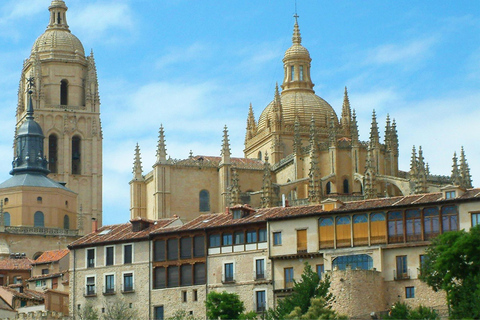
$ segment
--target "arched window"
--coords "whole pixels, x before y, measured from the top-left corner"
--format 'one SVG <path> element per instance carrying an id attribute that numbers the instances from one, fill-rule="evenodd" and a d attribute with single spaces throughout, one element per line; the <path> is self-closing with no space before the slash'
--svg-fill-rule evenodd
<path id="1" fill-rule="evenodd" d="M 199 211 L 202 212 L 206 212 L 210 211 L 209 194 L 210 193 L 206 190 L 201 190 L 199 194 Z"/>
<path id="2" fill-rule="evenodd" d="M 66 80 L 61 80 L 60 91 L 60 104 L 63 105 L 68 105 L 68 81 Z"/>
<path id="3" fill-rule="evenodd" d="M 4 199 L 4 204 L 7 205 L 9 201 L 9 199 L 7 198 Z"/>
<path id="4" fill-rule="evenodd" d="M 57 173 L 57 169 L 58 149 L 58 140 L 56 135 L 55 134 L 51 134 L 48 139 L 48 144 L 49 148 L 48 153 L 49 151 L 49 159 L 48 157 L 49 165 L 49 169 L 51 173 Z"/>
<path id="5" fill-rule="evenodd" d="M 373 267 L 373 258 L 365 254 L 361 254 L 359 255 L 353 255 L 341 256 L 334 259 L 332 263 L 332 268 L 338 267 L 339 270 L 345 270 L 348 265 L 353 269 L 371 270 Z"/>
<path id="6" fill-rule="evenodd" d="M 326 193 L 327 195 L 331 193 L 331 182 L 328 182 L 326 185 Z"/>
<path id="7" fill-rule="evenodd" d="M 262 160 L 262 153 L 260 150 L 258 153 L 258 160 Z"/>
<path id="8" fill-rule="evenodd" d="M 75 135 L 72 139 L 72 174 L 81 174 L 81 138 Z"/>
<path id="9" fill-rule="evenodd" d="M 43 201 L 42 197 L 37 197 L 37 203 L 40 204 L 43 202 Z"/>
<path id="10" fill-rule="evenodd" d="M 66 215 L 64 217 L 64 224 L 63 228 L 65 229 L 69 229 L 70 227 L 69 221 L 69 217 L 70 216 Z"/>
<path id="11" fill-rule="evenodd" d="M 348 179 L 344 179 L 343 184 L 343 192 L 344 194 L 348 194 L 349 192 L 349 184 Z"/>
<path id="12" fill-rule="evenodd" d="M 34 215 L 34 227 L 44 227 L 44 215 L 41 211 L 37 211 Z"/>
<path id="13" fill-rule="evenodd" d="M 3 220 L 4 220 L 3 223 L 4 221 L 4 226 L 10 226 L 11 224 L 11 218 L 9 213 L 7 212 L 6 212 L 2 215 L 4 215 Z"/>
<path id="14" fill-rule="evenodd" d="M 303 68 L 303 66 L 299 66 L 299 80 L 302 81 L 304 80 L 303 71 L 304 66 Z"/>

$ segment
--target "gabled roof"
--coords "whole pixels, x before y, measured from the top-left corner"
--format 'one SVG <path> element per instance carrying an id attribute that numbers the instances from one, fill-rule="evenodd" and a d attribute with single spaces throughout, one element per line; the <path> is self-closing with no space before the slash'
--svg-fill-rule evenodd
<path id="1" fill-rule="evenodd" d="M 17 288 L 21 285 L 17 285 L 19 286 L 15 286 L 1 287 L 10 293 L 15 297 L 31 300 L 40 301 L 44 301 L 45 297 L 46 296 L 42 293 L 34 290 L 31 290 L 27 288 L 23 288 L 23 293 L 19 292 L 16 288 Z"/>
<path id="2" fill-rule="evenodd" d="M 156 230 L 166 227 L 178 219 L 179 218 L 169 218 L 167 219 L 157 220 L 148 227 L 140 231 L 133 232 L 132 227 L 132 223 L 130 222 L 122 224 L 109 225 L 101 227 L 96 231 L 86 235 L 83 237 L 71 243 L 68 247 L 72 248 L 111 243 L 125 242 L 143 240 L 147 239 L 150 233 Z"/>
<path id="3" fill-rule="evenodd" d="M 33 262 L 34 265 L 47 263 L 56 262 L 60 260 L 64 257 L 69 253 L 69 249 L 61 249 L 63 250 L 58 250 L 46 251 L 43 253 L 35 260 Z"/>
<path id="4" fill-rule="evenodd" d="M 26 257 L 22 257 L 20 258 L 9 258 L 2 260 L 0 260 L 0 270 L 30 270 L 33 260 L 30 259 Z"/>
<path id="5" fill-rule="evenodd" d="M 30 282 L 38 280 L 54 278 L 62 277 L 63 273 L 53 273 L 51 274 L 47 274 L 35 276 L 28 279 L 26 281 Z"/>

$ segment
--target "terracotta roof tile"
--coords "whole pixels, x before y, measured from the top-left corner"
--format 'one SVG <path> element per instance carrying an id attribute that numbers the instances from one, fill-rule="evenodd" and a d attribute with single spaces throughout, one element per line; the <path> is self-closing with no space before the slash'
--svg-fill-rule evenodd
<path id="1" fill-rule="evenodd" d="M 61 277 L 62 275 L 62 273 L 54 273 L 52 274 L 47 274 L 35 276 L 28 279 L 25 281 L 34 281 L 43 279 L 56 278 Z"/>
<path id="2" fill-rule="evenodd" d="M 10 258 L 2 260 L 0 260 L 0 270 L 30 270 L 33 260 L 26 257 L 21 257 L 23 258 Z"/>
<path id="3" fill-rule="evenodd" d="M 35 260 L 34 259 L 33 264 L 38 264 L 49 263 L 58 261 L 64 257 L 69 253 L 69 249 L 61 249 L 63 250 L 58 250 L 46 251 Z"/>
<path id="4" fill-rule="evenodd" d="M 23 288 L 23 293 L 21 293 L 15 289 L 15 287 L 10 286 L 8 287 L 3 287 L 3 288 L 14 296 L 20 298 L 33 300 L 40 301 L 44 301 L 45 297 L 45 295 L 41 292 L 36 291 L 25 288 Z"/>
<path id="5" fill-rule="evenodd" d="M 156 230 L 168 226 L 179 218 L 170 218 L 156 221 L 148 227 L 143 230 L 136 232 L 132 231 L 132 223 L 130 222 L 122 224 L 109 225 L 101 227 L 95 232 L 90 233 L 79 239 L 73 242 L 69 246 L 69 248 L 86 246 L 95 244 L 117 242 L 125 242 L 134 240 L 147 239 L 150 233 Z"/>

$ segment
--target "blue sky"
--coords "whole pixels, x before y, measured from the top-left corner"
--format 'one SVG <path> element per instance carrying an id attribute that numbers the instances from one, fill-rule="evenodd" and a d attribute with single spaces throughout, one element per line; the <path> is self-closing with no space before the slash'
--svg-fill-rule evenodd
<path id="1" fill-rule="evenodd" d="M 186 158 L 192 149 L 194 154 L 219 155 L 224 124 L 228 125 L 233 155 L 242 157 L 248 106 L 252 102 L 256 118 L 273 98 L 275 83 L 283 80 L 282 56 L 291 44 L 295 7 L 293 0 L 261 1 L 230 0 L 226 1 L 82 0 L 67 0 L 69 29 L 82 41 L 87 53 L 93 48 L 97 64 L 100 87 L 102 124 L 104 137 L 103 200 L 104 224 L 124 222 L 129 219 L 129 188 L 135 143 L 140 143 L 144 170 L 149 172 L 154 162 L 159 125 L 164 124 L 167 142 L 167 153 L 174 158 Z M 376 110 L 382 137 L 387 113 L 396 120 L 400 144 L 400 169 L 408 171 L 412 146 L 421 146 L 433 174 L 450 174 L 453 152 L 464 146 L 475 186 L 480 180 L 480 150 L 478 146 L 480 109 L 480 2 L 474 1 L 318 1 L 296 0 L 303 45 L 309 50 L 312 58 L 312 77 L 317 94 L 329 102 L 340 116 L 344 87 L 348 87 L 351 106 L 356 109 L 361 139 L 368 140 L 372 109 Z M 47 25 L 49 0 L 3 0 L 0 4 L 0 124 L 0 180 L 7 180 L 11 166 L 17 92 L 22 63 L 28 56 L 32 45 Z"/>

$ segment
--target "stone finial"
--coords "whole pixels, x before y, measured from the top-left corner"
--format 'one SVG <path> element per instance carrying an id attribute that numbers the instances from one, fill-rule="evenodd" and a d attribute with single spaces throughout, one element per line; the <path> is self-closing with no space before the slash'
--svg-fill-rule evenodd
<path id="1" fill-rule="evenodd" d="M 156 155 L 157 157 L 157 162 L 163 163 L 166 161 L 167 153 L 165 137 L 163 124 L 161 124 L 159 131 L 159 132 Z"/>
<path id="2" fill-rule="evenodd" d="M 249 109 L 247 120 L 246 137 L 245 142 L 255 136 L 257 130 L 257 126 L 253 110 L 252 104 L 250 102 Z"/>
<path id="3" fill-rule="evenodd" d="M 140 181 L 143 180 L 143 171 L 141 159 L 140 147 L 139 146 L 137 142 L 135 149 L 135 153 L 133 167 L 133 172 L 134 180 Z"/>
<path id="4" fill-rule="evenodd" d="M 234 168 L 232 168 L 232 173 L 231 184 L 229 188 L 230 190 L 230 206 L 235 206 L 233 205 L 241 204 L 241 200 L 240 196 L 241 192 L 239 184 L 239 180 L 237 170 Z"/>
<path id="5" fill-rule="evenodd" d="M 428 191 L 427 177 L 425 165 L 422 148 L 423 147 L 419 146 L 418 154 L 417 169 L 417 174 L 415 188 L 415 192 L 416 194 L 427 193 Z"/>
<path id="6" fill-rule="evenodd" d="M 412 152 L 410 166 L 410 173 L 415 176 L 417 173 L 417 166 L 418 168 L 417 159 L 417 155 L 415 146 L 412 147 Z"/>
<path id="7" fill-rule="evenodd" d="M 335 122 L 335 120 L 333 112 L 330 113 L 329 130 L 329 145 L 332 147 L 336 146 L 337 138 L 337 130 Z"/>
<path id="8" fill-rule="evenodd" d="M 300 131 L 300 121 L 297 113 L 295 108 L 295 115 L 294 130 L 293 147 L 293 151 L 295 154 L 300 155 L 302 151 L 302 145 Z"/>
<path id="9" fill-rule="evenodd" d="M 273 185 L 271 177 L 271 171 L 270 166 L 268 162 L 268 152 L 265 152 L 264 173 L 263 177 L 261 203 L 261 207 L 264 208 L 272 207 L 274 204 L 274 194 Z"/>
<path id="10" fill-rule="evenodd" d="M 365 199 L 369 199 L 376 198 L 377 196 L 376 173 L 375 167 L 373 163 L 372 149 L 369 145 L 367 152 L 366 164 L 364 178 L 364 197 Z"/>
<path id="11" fill-rule="evenodd" d="M 282 129 L 283 115 L 283 110 L 278 86 L 277 82 L 275 89 L 272 112 L 273 112 L 273 131 L 279 131 Z"/>
<path id="12" fill-rule="evenodd" d="M 399 152 L 398 134 L 396 128 L 396 123 L 395 119 L 393 119 L 392 126 L 390 132 L 390 137 L 391 149 L 393 152 L 394 156 L 398 156 Z"/>
<path id="13" fill-rule="evenodd" d="M 387 114 L 386 121 L 385 132 L 384 141 L 387 151 L 391 151 L 391 124 L 389 114 Z"/>

